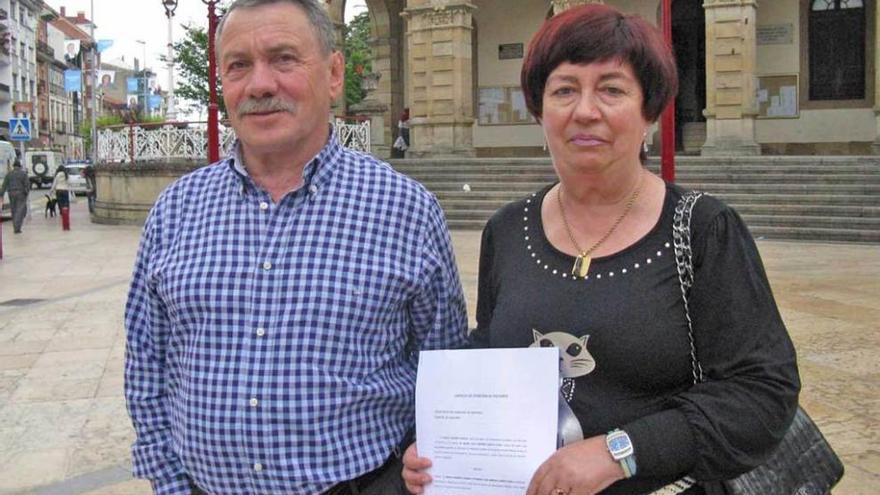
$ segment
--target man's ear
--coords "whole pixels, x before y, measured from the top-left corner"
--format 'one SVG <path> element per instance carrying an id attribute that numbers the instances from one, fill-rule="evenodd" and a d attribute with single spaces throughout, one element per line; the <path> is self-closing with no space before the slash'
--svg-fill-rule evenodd
<path id="1" fill-rule="evenodd" d="M 335 50 L 330 56 L 330 76 L 329 87 L 331 100 L 336 100 L 342 92 L 344 86 L 345 66 L 344 56 L 341 51 Z"/>

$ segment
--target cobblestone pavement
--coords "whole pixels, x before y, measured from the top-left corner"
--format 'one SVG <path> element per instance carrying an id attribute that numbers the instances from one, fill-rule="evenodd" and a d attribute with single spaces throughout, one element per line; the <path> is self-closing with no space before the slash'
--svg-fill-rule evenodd
<path id="1" fill-rule="evenodd" d="M 124 347 L 122 317 L 123 303 L 140 230 L 136 227 L 102 226 L 89 223 L 84 200 L 73 206 L 73 231 L 61 232 L 60 222 L 35 215 L 25 226 L 23 235 L 13 235 L 9 221 L 2 224 L 4 259 L 0 261 L 0 494 L 127 495 L 149 494 L 149 484 L 129 477 L 129 447 L 133 436 L 122 397 L 122 370 Z M 876 329 L 880 316 L 880 249 L 876 246 L 758 241 L 785 320 L 797 346 L 803 382 L 802 405 L 812 414 L 844 461 L 848 472 L 834 494 L 863 495 L 880 493 L 880 372 L 877 357 L 880 352 L 880 333 Z M 475 232 L 454 232 L 453 237 L 472 316 L 474 310 L 479 234 Z M 33 212 L 42 212 L 38 198 Z"/>

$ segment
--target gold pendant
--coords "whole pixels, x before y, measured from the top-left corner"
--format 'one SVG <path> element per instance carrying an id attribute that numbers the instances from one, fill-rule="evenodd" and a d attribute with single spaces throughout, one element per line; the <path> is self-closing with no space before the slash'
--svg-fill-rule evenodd
<path id="1" fill-rule="evenodd" d="M 587 255 L 582 255 L 576 257 L 574 265 L 571 272 L 572 275 L 583 278 L 587 275 L 591 262 L 591 257 Z"/>

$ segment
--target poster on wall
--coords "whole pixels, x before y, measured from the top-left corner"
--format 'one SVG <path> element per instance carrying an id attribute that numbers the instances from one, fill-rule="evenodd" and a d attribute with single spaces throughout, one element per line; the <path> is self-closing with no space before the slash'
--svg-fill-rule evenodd
<path id="1" fill-rule="evenodd" d="M 528 112 L 523 93 L 520 87 L 481 87 L 478 94 L 479 102 L 479 125 L 497 125 L 532 124 L 534 120 Z"/>
<path id="2" fill-rule="evenodd" d="M 100 82 L 100 86 L 105 89 L 114 86 L 115 82 L 115 71 L 107 70 L 98 70 L 98 78 Z"/>

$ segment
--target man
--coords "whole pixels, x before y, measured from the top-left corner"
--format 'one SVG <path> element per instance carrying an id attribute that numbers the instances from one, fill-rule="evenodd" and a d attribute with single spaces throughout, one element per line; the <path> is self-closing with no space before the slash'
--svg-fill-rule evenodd
<path id="1" fill-rule="evenodd" d="M 4 178 L 0 187 L 0 208 L 2 205 L 4 194 L 8 193 L 10 200 L 10 205 L 12 214 L 14 234 L 22 234 L 22 225 L 27 214 L 28 196 L 30 189 L 30 184 L 27 172 L 24 171 L 19 160 L 15 159 L 13 163 L 13 169 Z"/>
<path id="2" fill-rule="evenodd" d="M 217 30 L 218 61 L 229 117 L 240 141 L 229 157 L 180 179 L 161 194 L 145 225 L 127 304 L 126 398 L 137 436 L 133 449 L 134 475 L 151 479 L 156 494 L 283 495 L 347 494 L 394 495 L 403 491 L 397 454 L 412 430 L 416 350 L 459 347 L 466 341 L 465 306 L 442 210 L 423 187 L 370 156 L 342 148 L 327 122 L 331 102 L 342 92 L 344 61 L 334 48 L 334 28 L 318 0 L 238 0 L 232 3 Z"/>

